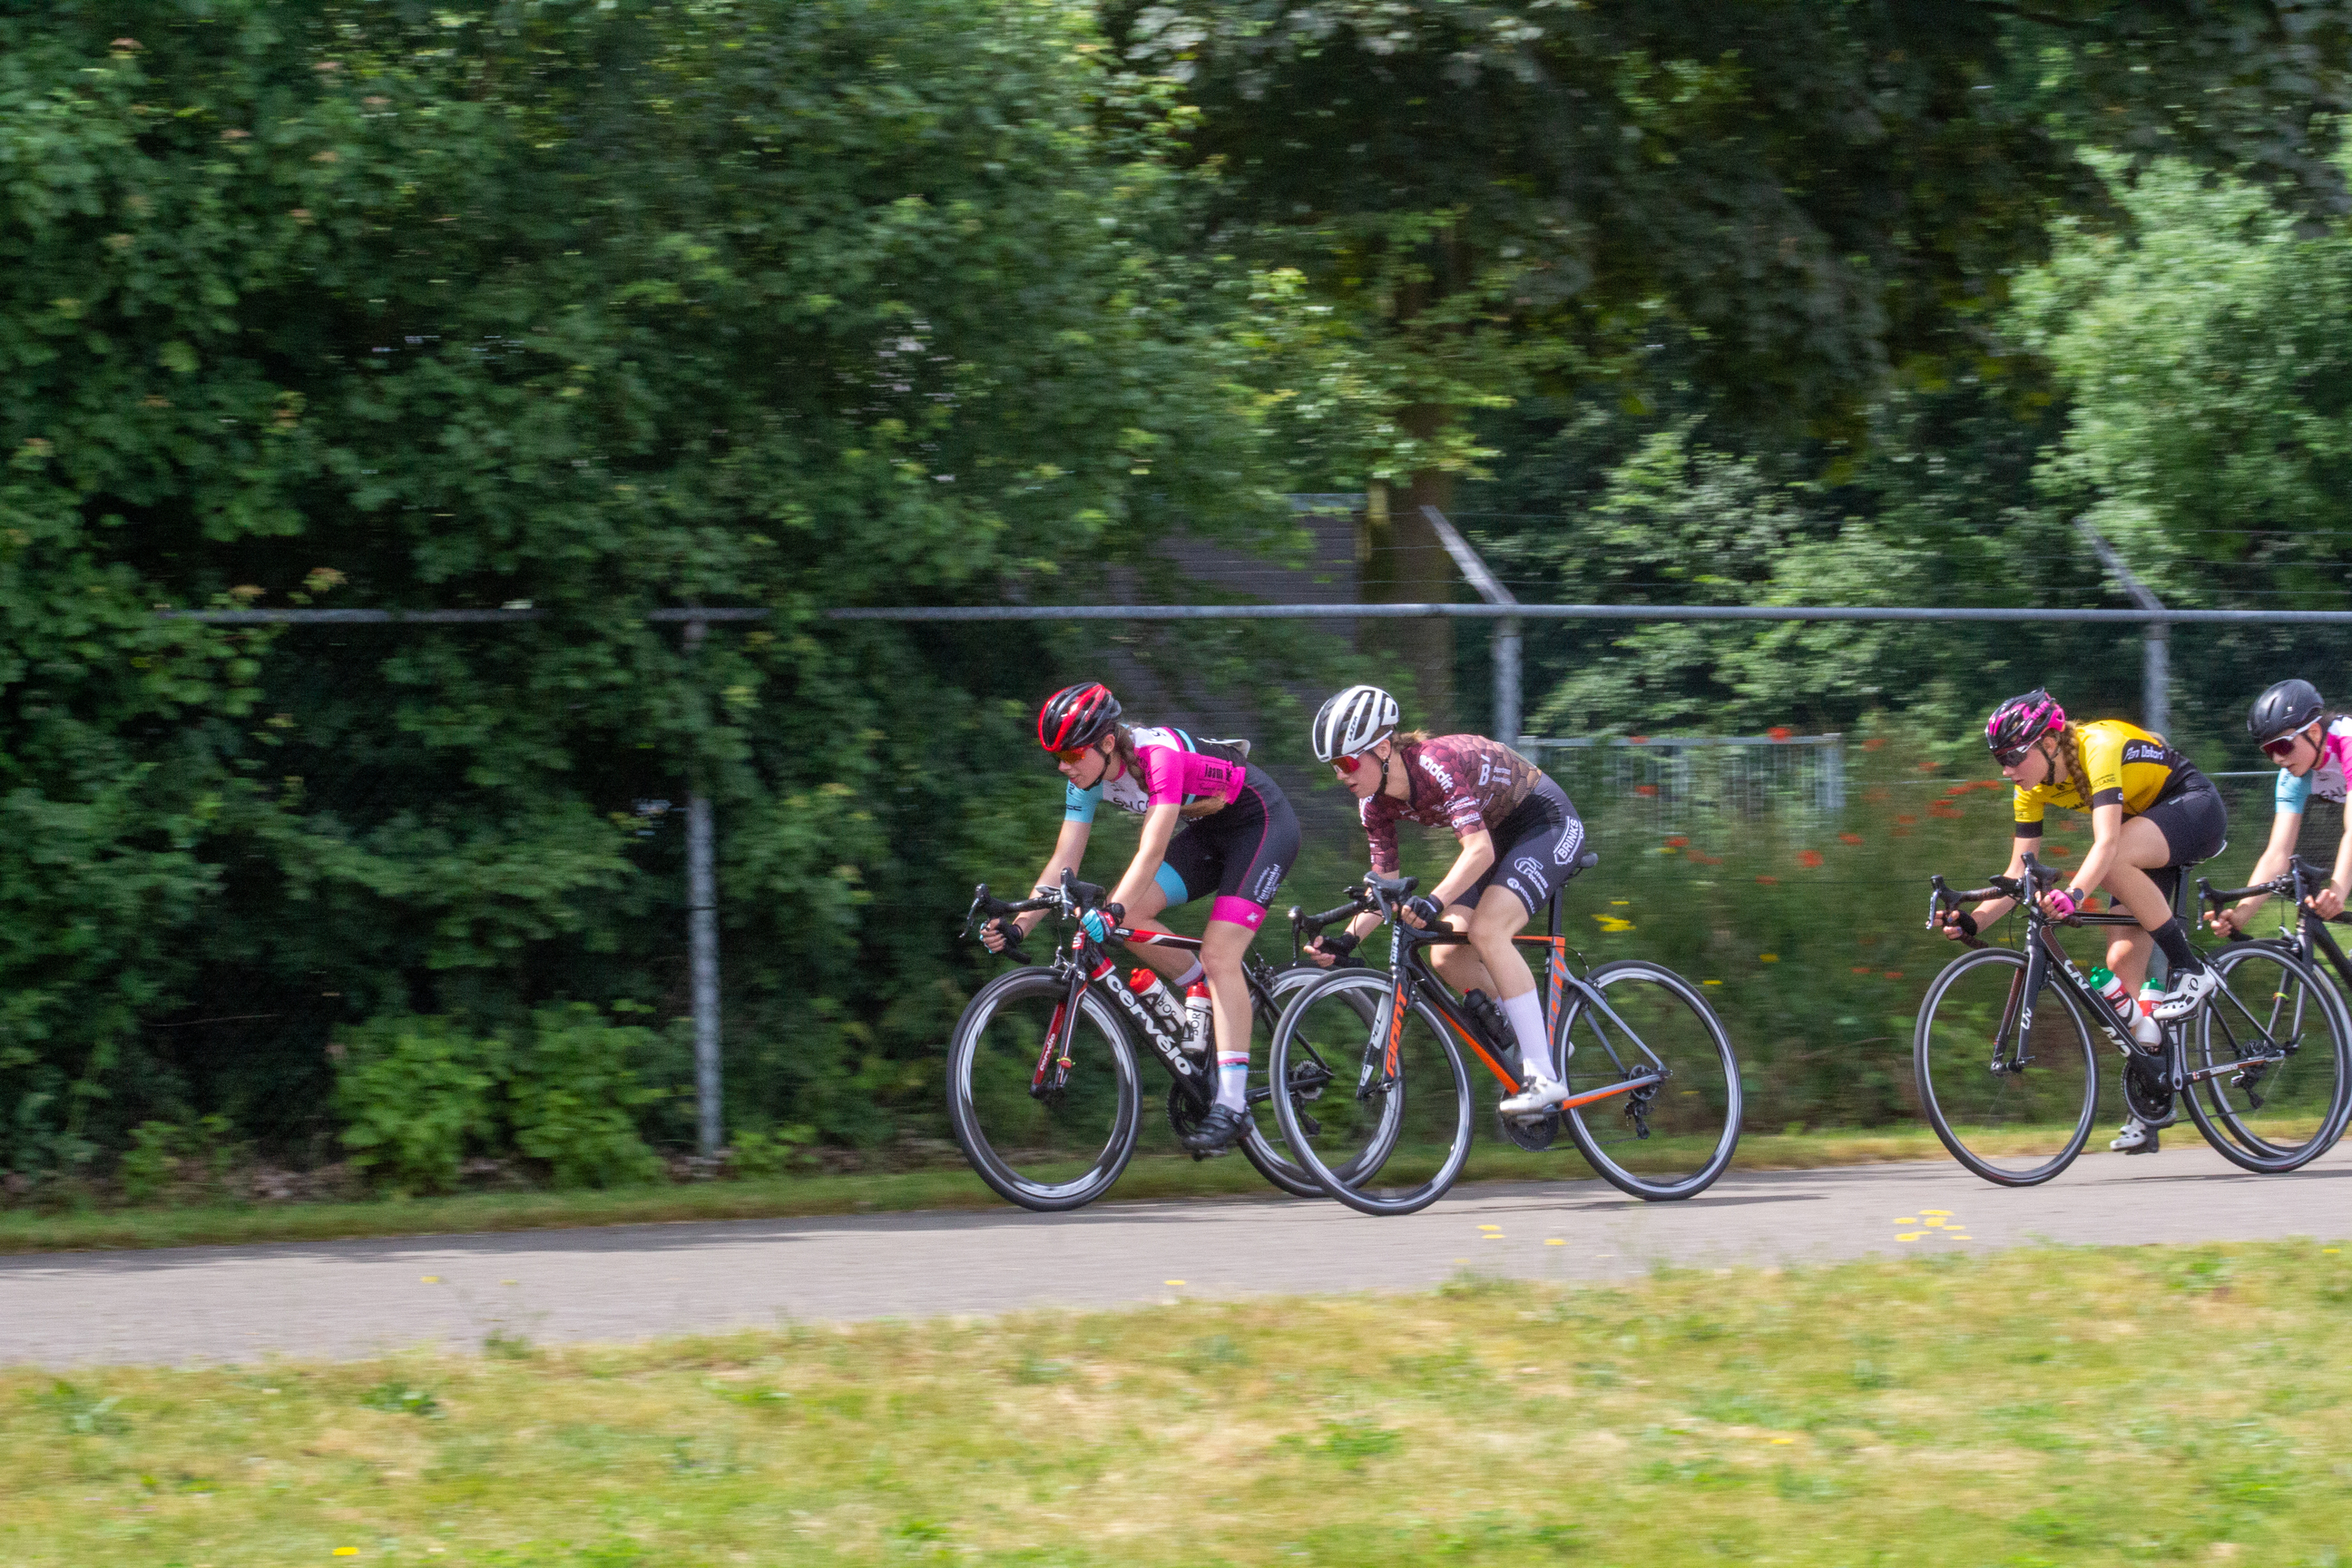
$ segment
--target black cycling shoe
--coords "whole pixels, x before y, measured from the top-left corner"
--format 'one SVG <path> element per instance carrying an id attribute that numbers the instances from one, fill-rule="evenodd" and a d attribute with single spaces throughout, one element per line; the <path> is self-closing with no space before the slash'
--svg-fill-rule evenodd
<path id="1" fill-rule="evenodd" d="M 1223 1104 L 1215 1104 L 1204 1114 L 1196 1127 L 1181 1134 L 1180 1140 L 1186 1149 L 1198 1157 L 1224 1152 L 1230 1148 L 1250 1124 L 1245 1113 Z"/>

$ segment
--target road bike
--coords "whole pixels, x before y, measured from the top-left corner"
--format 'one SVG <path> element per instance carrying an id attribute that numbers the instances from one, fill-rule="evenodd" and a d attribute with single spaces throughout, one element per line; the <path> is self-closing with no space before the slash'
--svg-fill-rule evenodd
<path id="1" fill-rule="evenodd" d="M 1942 914 L 1997 898 L 2017 900 L 2027 915 L 2021 951 L 1964 937 L 1969 948 L 1930 983 L 1914 1034 L 1915 1077 L 1923 1109 L 1941 1142 L 1965 1168 L 1997 1185 L 2025 1186 L 2050 1181 L 2079 1156 L 2098 1117 L 2099 1079 L 2095 1026 L 2123 1057 L 2122 1088 L 2129 1112 L 2156 1129 L 2175 1123 L 2181 1104 L 2216 1152 L 2246 1170 L 2264 1173 L 2293 1172 L 2325 1152 L 2340 1130 L 2347 1108 L 2347 1048 L 2352 1025 L 2340 998 L 2305 959 L 2282 943 L 2248 942 L 2212 956 L 2221 984 L 2193 1016 L 2167 1025 L 2154 1048 L 2133 1044 L 2130 1014 L 2108 1004 L 2060 945 L 2058 925 L 2136 927 L 2137 918 L 2121 910 L 2053 919 L 2038 900 L 2061 878 L 2029 853 L 2021 878 L 1994 877 L 1986 888 L 1955 894 L 1940 876 L 1932 878 L 1928 928 L 1939 930 Z"/>
<path id="2" fill-rule="evenodd" d="M 1022 964 L 990 982 L 974 995 L 954 1028 L 947 1062 L 948 1101 L 954 1137 L 976 1172 L 990 1187 L 1013 1203 L 1039 1212 L 1076 1209 L 1101 1196 L 1127 1168 L 1141 1139 L 1143 1112 L 1135 1043 L 1140 1039 L 1170 1076 L 1164 1114 L 1179 1136 L 1198 1127 L 1214 1098 L 1213 1048 L 1196 1056 L 1183 1049 L 1183 1022 L 1139 995 L 1107 947 L 1152 945 L 1198 952 L 1200 939 L 1116 925 L 1100 942 L 1087 933 L 1079 917 L 1102 904 L 1106 891 L 1065 871 L 1061 886 L 1023 901 L 998 900 L 981 884 L 966 919 L 968 936 L 983 921 L 1038 910 L 1055 915 L 1056 936 L 1049 963 L 1033 963 L 1017 942 L 1005 951 Z M 1286 1151 L 1271 1123 L 1263 1076 L 1251 1088 L 1252 1123 L 1236 1142 L 1244 1157 L 1276 1187 L 1295 1196 L 1318 1196 L 1323 1189 Z M 1252 952 L 1244 960 L 1255 1022 L 1269 1030 L 1290 993 L 1325 972 L 1307 964 L 1277 969 Z"/>
<path id="3" fill-rule="evenodd" d="M 2248 963 L 2267 963 L 2257 955 L 2265 948 L 2284 951 L 2325 976 L 2321 959 L 2343 984 L 2336 993 L 2339 1001 L 2352 992 L 2352 963 L 2327 928 L 2331 924 L 2352 924 L 2352 914 L 2324 918 L 2305 900 L 2327 886 L 2327 876 L 2291 855 L 2285 871 L 2267 882 L 2241 889 L 2216 890 L 2205 878 L 2197 882 L 2200 901 L 2218 913 L 2224 905 L 2258 893 L 2289 899 L 2299 917 L 2292 926 L 2283 924 L 2276 939 L 2260 939 L 2237 931 L 2211 960 L 2215 968 L 2230 973 Z M 2207 1117 L 2243 1149 L 2277 1158 L 2307 1142 L 2324 1097 L 2327 1054 L 2305 1048 L 2282 1068 L 2263 1075 L 2246 1093 L 2247 1103 L 2212 1101 L 2204 1106 Z M 2352 1091 L 2346 1092 L 2333 1129 L 2327 1131 L 2322 1148 L 2334 1145 L 2352 1120 Z M 2352 1020 L 2352 1005 L 2346 1006 L 2346 1017 Z"/>
<path id="4" fill-rule="evenodd" d="M 1316 916 L 1293 915 L 1295 927 L 1315 930 L 1373 910 L 1388 918 L 1392 934 L 1389 967 L 1338 970 L 1299 988 L 1284 1010 L 1269 1052 L 1269 1081 L 1287 1087 L 1274 1101 L 1275 1118 L 1292 1157 L 1334 1198 L 1368 1215 L 1410 1215 L 1442 1197 L 1459 1175 L 1473 1143 L 1475 1098 L 1465 1048 L 1510 1096 L 1524 1088 L 1507 1024 L 1490 999 L 1457 997 L 1430 968 L 1427 950 L 1469 940 L 1448 927 L 1412 928 L 1394 917 L 1418 879 L 1371 875 L 1348 891 L 1348 903 Z M 1742 1092 L 1738 1066 L 1727 1033 L 1698 989 L 1663 966 L 1645 960 L 1616 960 L 1583 970 L 1560 932 L 1558 896 L 1549 903 L 1549 934 L 1522 933 L 1515 942 L 1544 950 L 1544 1014 L 1558 1076 L 1572 1091 L 1559 1110 L 1527 1120 L 1497 1117 L 1502 1135 L 1524 1150 L 1549 1150 L 1564 1129 L 1593 1169 L 1622 1191 L 1653 1201 L 1687 1198 L 1706 1189 L 1729 1163 L 1740 1131 Z"/>

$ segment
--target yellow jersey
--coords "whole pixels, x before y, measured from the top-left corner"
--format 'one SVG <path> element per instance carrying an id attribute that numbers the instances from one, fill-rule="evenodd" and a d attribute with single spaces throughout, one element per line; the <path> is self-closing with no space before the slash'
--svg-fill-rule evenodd
<path id="1" fill-rule="evenodd" d="M 2137 816 L 2187 786 L 2193 771 L 2186 756 L 2168 746 L 2164 738 L 2119 720 L 2089 721 L 2079 726 L 2081 767 L 2089 791 L 2087 804 L 2081 786 L 2071 781 L 2015 789 L 2012 806 L 2017 837 L 2040 837 L 2045 808 L 2051 805 L 2076 810 L 2120 803 L 2126 816 Z"/>

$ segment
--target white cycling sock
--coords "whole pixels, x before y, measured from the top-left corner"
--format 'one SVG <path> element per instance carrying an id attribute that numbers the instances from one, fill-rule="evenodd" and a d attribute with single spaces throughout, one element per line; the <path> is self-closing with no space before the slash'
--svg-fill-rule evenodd
<path id="1" fill-rule="evenodd" d="M 1187 988 L 1204 980 L 1205 976 L 1205 966 L 1196 957 L 1188 971 L 1170 983 L 1180 998 Z"/>
<path id="2" fill-rule="evenodd" d="M 1227 1106 L 1237 1111 L 1246 1112 L 1249 1057 L 1245 1054 L 1229 1056 L 1221 1054 L 1217 1058 L 1216 1103 Z"/>
<path id="3" fill-rule="evenodd" d="M 1534 988 L 1517 996 L 1500 999 L 1498 1005 L 1510 1023 L 1519 1048 L 1523 1072 L 1530 1077 L 1553 1081 L 1555 1073 L 1545 1035 L 1539 993 Z"/>

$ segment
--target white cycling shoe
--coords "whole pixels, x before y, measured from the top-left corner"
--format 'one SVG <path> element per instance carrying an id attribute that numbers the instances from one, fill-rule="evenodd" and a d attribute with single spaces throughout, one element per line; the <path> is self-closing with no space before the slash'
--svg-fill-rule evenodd
<path id="1" fill-rule="evenodd" d="M 2118 1136 L 2109 1143 L 2110 1151 L 2129 1154 L 2155 1152 L 2158 1148 L 2158 1134 L 2157 1129 L 2137 1117 L 2133 1117 L 2120 1129 Z"/>
<path id="2" fill-rule="evenodd" d="M 1527 1088 L 1501 1101 L 1498 1110 L 1507 1118 L 1539 1117 L 1556 1110 L 1570 1094 L 1566 1085 L 1538 1076 L 1530 1079 Z"/>
<path id="3" fill-rule="evenodd" d="M 2153 1017 L 2161 1022 L 2171 1022 L 2189 1016 L 2220 986 L 2219 975 L 2209 967 L 2177 975 L 2174 986 L 2157 1000 L 2151 1010 Z"/>

